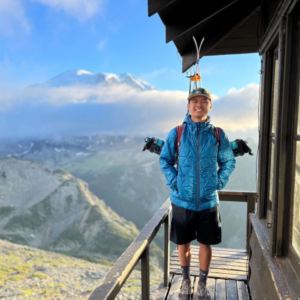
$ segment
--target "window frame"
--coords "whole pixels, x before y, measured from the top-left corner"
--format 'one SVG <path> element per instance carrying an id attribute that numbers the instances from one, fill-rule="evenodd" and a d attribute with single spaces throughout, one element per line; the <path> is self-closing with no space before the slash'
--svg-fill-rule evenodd
<path id="1" fill-rule="evenodd" d="M 298 121 L 300 124 L 300 112 L 299 114 L 300 106 L 300 40 L 299 36 L 300 32 L 300 3 L 289 14 L 287 17 L 287 24 L 286 28 L 287 32 L 287 44 L 286 48 L 290 51 L 286 56 L 288 56 L 290 65 L 289 72 L 290 76 L 288 76 L 286 85 L 289 92 L 290 90 L 289 97 L 288 113 L 289 119 L 287 129 L 287 152 L 290 159 L 286 161 L 286 179 L 285 184 L 287 188 L 286 195 L 286 201 L 287 211 L 284 217 L 284 225 L 288 230 L 288 234 L 286 234 L 282 241 L 284 246 L 282 251 L 283 255 L 287 256 L 290 264 L 298 276 L 300 276 L 300 267 L 299 263 L 300 257 L 295 251 L 292 245 L 293 222 L 294 200 L 294 193 L 296 169 L 296 157 L 297 143 L 300 143 L 300 132 L 297 132 L 298 128 Z"/>
<path id="2" fill-rule="evenodd" d="M 296 65 L 293 58 L 300 55 L 300 42 L 297 51 L 294 41 L 297 37 L 300 31 L 295 31 L 295 22 L 300 19 L 299 6 L 292 7 L 282 15 L 270 34 L 266 39 L 267 41 L 260 50 L 263 56 L 261 85 L 262 83 L 260 106 L 261 104 L 260 135 L 259 186 L 258 217 L 261 219 L 268 233 L 271 256 L 289 256 L 293 262 L 300 259 L 293 256 L 293 252 L 290 248 L 291 242 L 291 234 L 292 230 L 291 218 L 293 211 L 293 198 L 294 176 L 296 159 L 295 154 L 296 148 L 296 142 L 300 137 L 295 132 L 297 124 L 298 110 L 295 110 L 296 102 L 300 107 L 298 93 L 300 93 L 297 83 L 300 79 L 300 74 L 295 76 L 295 71 Z M 272 91 L 273 79 L 273 55 L 275 47 L 278 47 L 279 54 L 278 58 L 279 60 L 278 109 L 274 155 L 275 156 L 273 176 L 273 192 L 274 198 L 272 202 L 272 227 L 268 229 L 268 207 L 270 183 L 270 167 L 271 145 L 274 138 L 272 134 L 272 129 L 273 95 Z M 300 276 L 300 270 L 296 271 Z"/>

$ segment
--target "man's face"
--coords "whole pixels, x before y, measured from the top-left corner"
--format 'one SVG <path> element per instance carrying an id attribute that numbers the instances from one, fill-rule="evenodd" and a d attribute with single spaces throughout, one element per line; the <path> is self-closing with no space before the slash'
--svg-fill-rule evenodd
<path id="1" fill-rule="evenodd" d="M 188 105 L 188 110 L 191 115 L 191 117 L 194 122 L 198 122 L 205 121 L 207 118 L 208 114 L 211 109 L 211 102 L 207 97 L 200 95 L 198 96 L 196 96 L 189 100 Z"/>

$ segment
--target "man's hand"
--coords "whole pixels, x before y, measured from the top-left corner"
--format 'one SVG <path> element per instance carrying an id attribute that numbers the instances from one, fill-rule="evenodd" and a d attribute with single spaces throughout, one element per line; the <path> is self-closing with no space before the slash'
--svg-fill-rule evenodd
<path id="1" fill-rule="evenodd" d="M 143 151 L 148 150 L 157 154 L 160 154 L 162 148 L 164 144 L 164 141 L 154 137 L 151 138 L 147 137 L 145 139 L 145 144 L 143 148 Z"/>
<path id="2" fill-rule="evenodd" d="M 247 145 L 247 142 L 241 139 L 237 139 L 232 142 L 231 141 L 231 146 L 235 157 L 236 156 L 242 156 L 246 153 L 249 153 L 249 155 L 253 155 L 251 148 Z"/>
<path id="3" fill-rule="evenodd" d="M 237 139 L 231 142 L 230 141 L 231 147 L 235 157 L 238 156 L 242 156 L 246 153 L 249 153 L 249 155 L 253 155 L 251 148 L 247 145 L 247 142 L 241 139 Z M 148 150 L 159 155 L 164 144 L 164 141 L 160 139 L 153 137 L 152 138 L 146 137 L 145 140 L 145 144 L 142 150 L 144 150 L 142 151 Z"/>

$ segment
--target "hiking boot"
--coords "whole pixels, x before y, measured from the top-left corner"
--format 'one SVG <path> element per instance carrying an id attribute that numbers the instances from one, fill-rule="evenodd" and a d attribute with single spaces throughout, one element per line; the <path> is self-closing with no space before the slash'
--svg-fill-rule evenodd
<path id="1" fill-rule="evenodd" d="M 203 299 L 208 300 L 212 299 L 210 297 L 209 291 L 207 289 L 206 285 L 202 282 L 199 281 L 198 283 L 197 290 L 195 293 L 195 294 L 193 299 L 200 300 L 200 299 L 202 300 Z"/>
<path id="2" fill-rule="evenodd" d="M 191 282 L 189 278 L 188 279 L 184 279 L 182 280 L 182 284 L 180 289 L 179 298 L 181 300 L 186 300 L 190 299 L 191 293 Z"/>

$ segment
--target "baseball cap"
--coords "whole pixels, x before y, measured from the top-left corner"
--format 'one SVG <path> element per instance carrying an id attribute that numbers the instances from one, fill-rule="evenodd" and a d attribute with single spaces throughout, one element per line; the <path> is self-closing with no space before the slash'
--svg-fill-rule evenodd
<path id="1" fill-rule="evenodd" d="M 207 97 L 210 101 L 211 99 L 211 95 L 209 91 L 204 88 L 196 88 L 194 89 L 190 92 L 190 93 L 188 97 L 188 100 L 190 100 L 194 97 L 198 96 L 202 96 Z"/>

